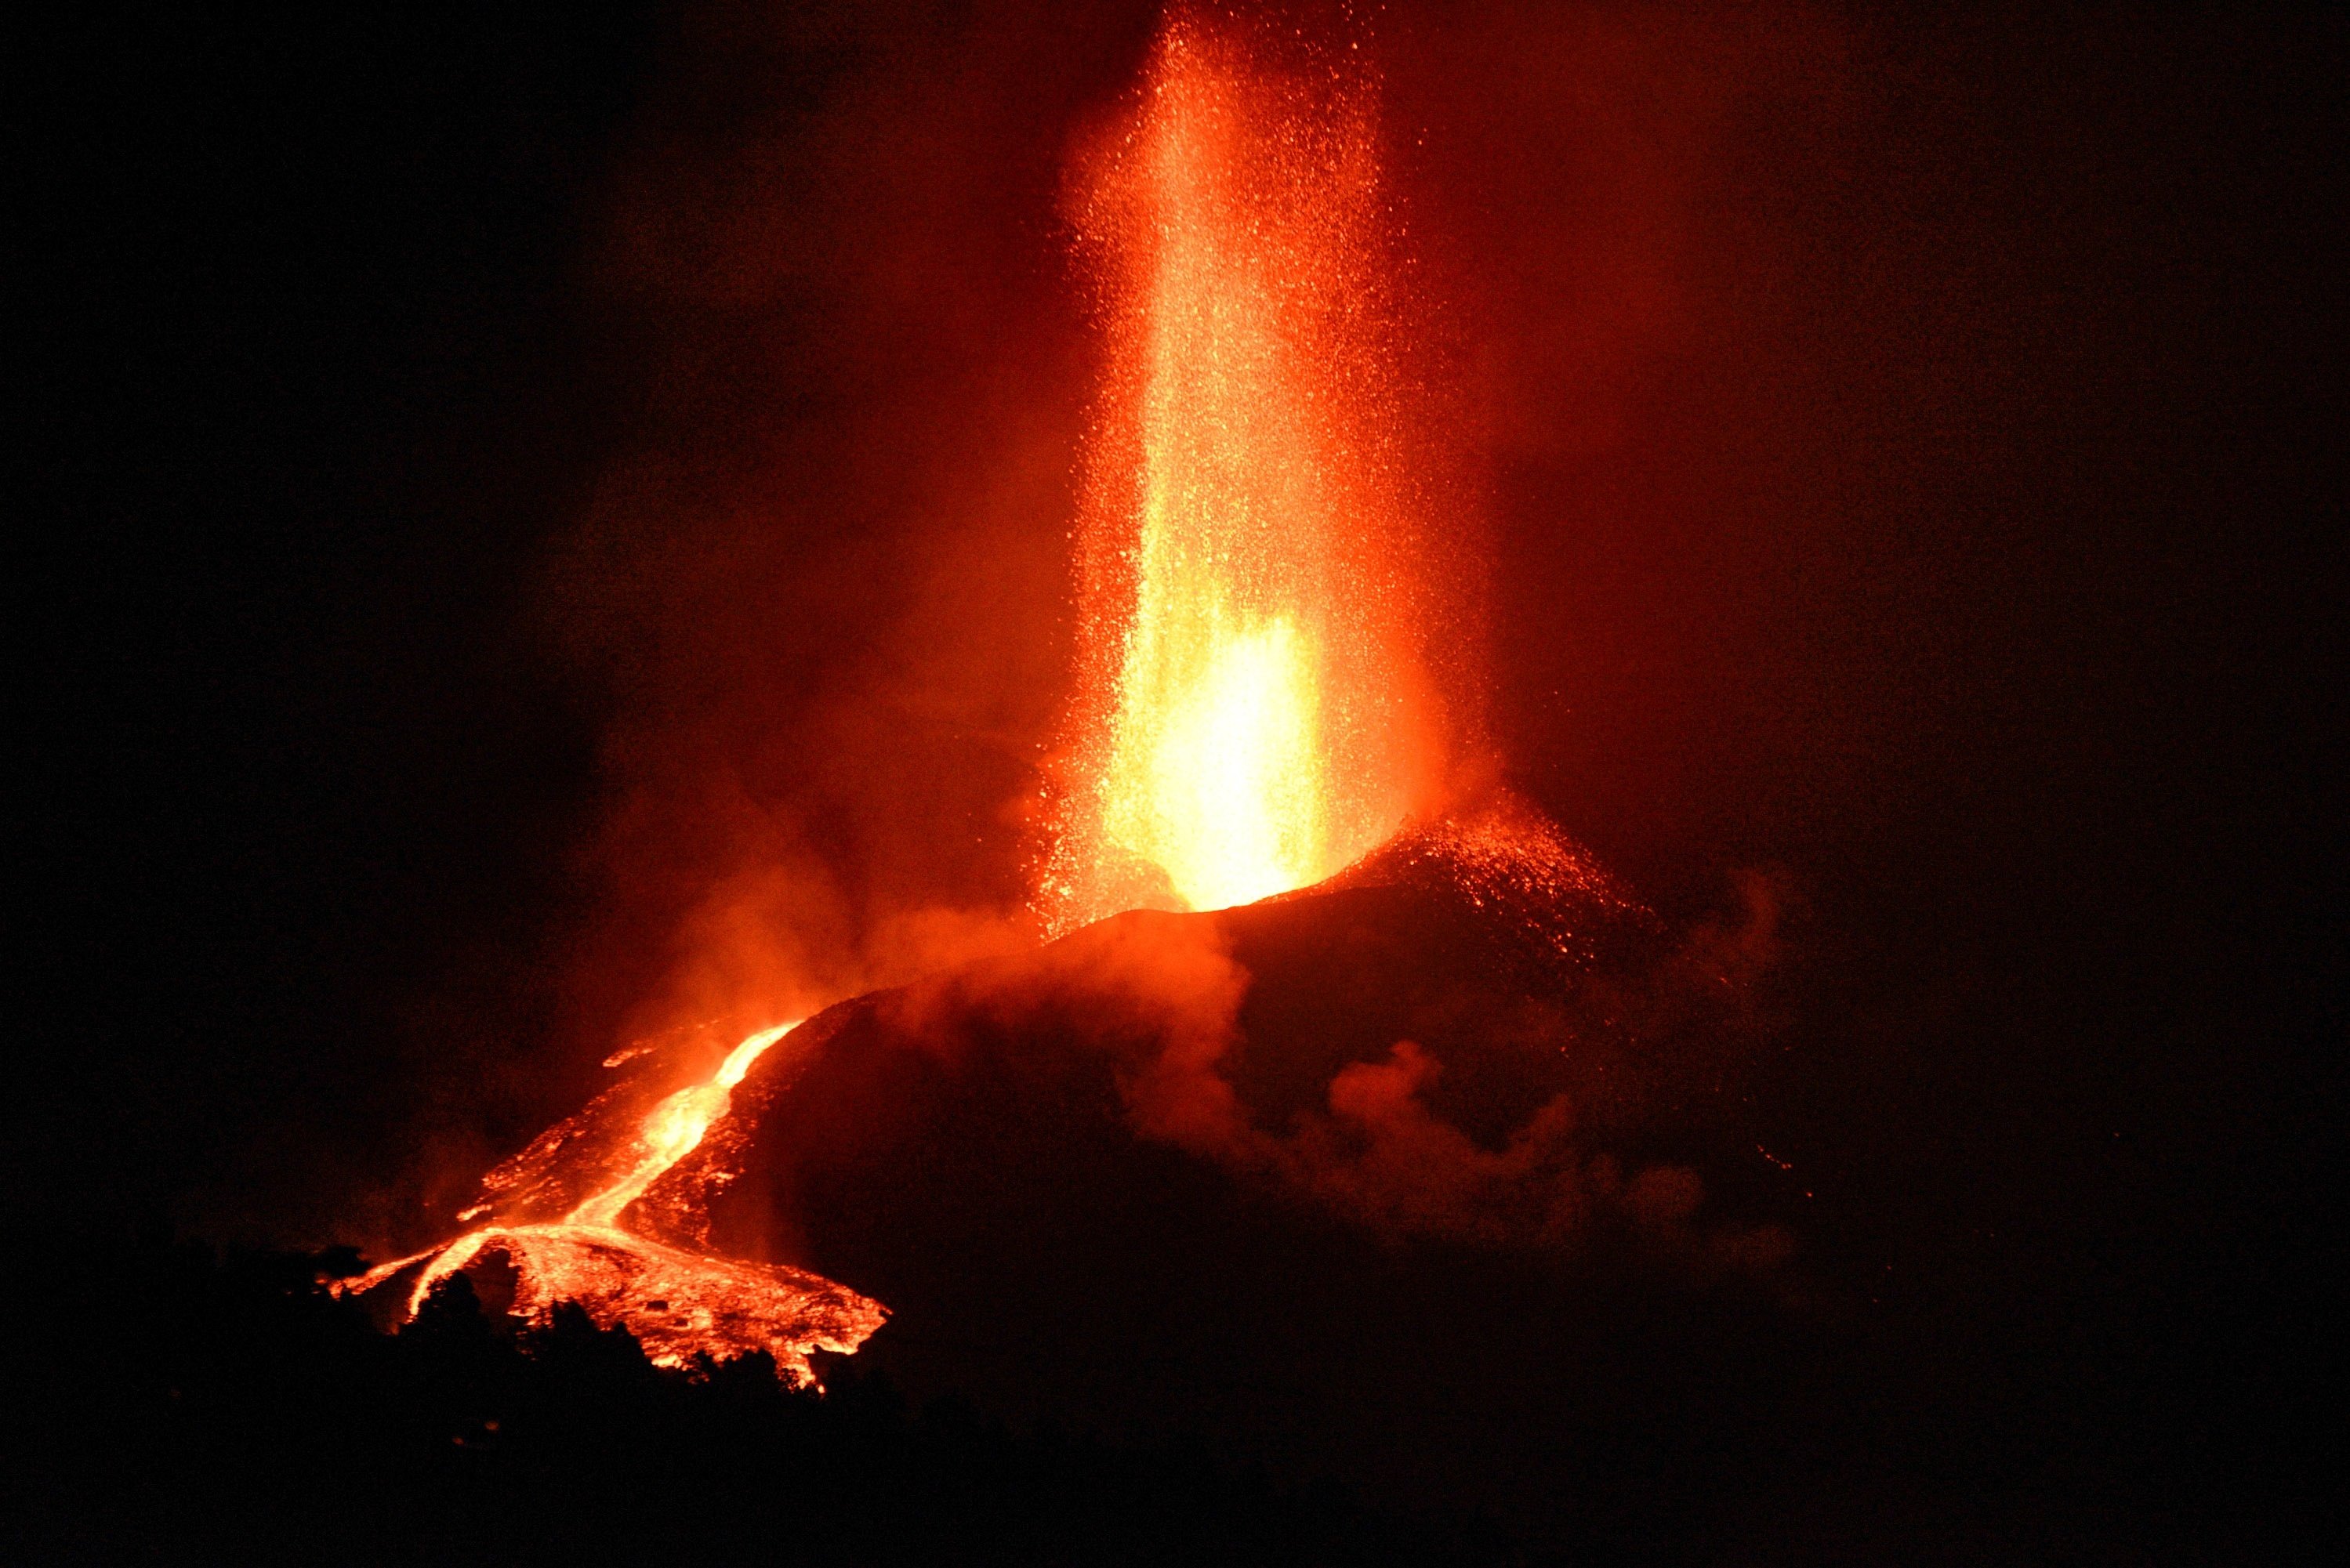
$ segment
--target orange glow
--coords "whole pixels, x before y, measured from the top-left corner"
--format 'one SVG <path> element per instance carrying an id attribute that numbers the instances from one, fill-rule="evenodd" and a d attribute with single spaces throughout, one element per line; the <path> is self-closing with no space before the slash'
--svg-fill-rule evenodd
<path id="1" fill-rule="evenodd" d="M 797 1026 L 786 1024 L 754 1033 L 734 1047 L 710 1076 L 669 1094 L 639 1118 L 616 1157 L 598 1160 L 592 1131 L 600 1104 L 558 1126 L 484 1179 L 489 1199 L 468 1218 L 504 1200 L 525 1209 L 532 1195 L 583 1179 L 597 1184 L 555 1222 L 491 1223 L 427 1252 L 389 1262 L 337 1286 L 347 1295 L 369 1292 L 413 1271 L 404 1311 L 411 1318 L 439 1282 L 489 1254 L 502 1256 L 515 1273 L 515 1314 L 543 1324 L 560 1302 L 577 1302 L 601 1327 L 627 1326 L 656 1365 L 684 1367 L 702 1355 L 718 1360 L 764 1350 L 795 1385 L 813 1382 L 810 1352 L 853 1353 L 887 1316 L 881 1305 L 817 1275 L 775 1265 L 723 1259 L 691 1251 L 625 1228 L 622 1219 L 647 1189 L 696 1147 L 732 1107 L 732 1095 L 758 1058 Z"/>
<path id="2" fill-rule="evenodd" d="M 1392 327 L 1382 286 L 1380 193 L 1369 94 L 1341 72 L 1289 76 L 1258 67 L 1239 42 L 1179 18 L 1161 36 L 1134 120 L 1092 171 L 1077 213 L 1081 246 L 1099 282 L 1108 370 L 1090 441 L 1081 535 L 1082 668 L 1068 752 L 1055 784 L 1055 837 L 1038 899 L 1055 930 L 1134 906 L 1209 909 L 1243 903 L 1320 880 L 1390 836 L 1423 794 L 1432 729 L 1404 566 L 1412 524 L 1394 472 Z"/>

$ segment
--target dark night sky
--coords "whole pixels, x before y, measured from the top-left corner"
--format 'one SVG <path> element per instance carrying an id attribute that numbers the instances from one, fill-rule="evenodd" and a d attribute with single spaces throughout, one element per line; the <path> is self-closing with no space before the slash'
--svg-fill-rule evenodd
<path id="1" fill-rule="evenodd" d="M 1003 904 L 1017 890 L 1016 831 L 1001 814 L 1053 711 L 1055 556 L 1084 358 L 1054 235 L 1055 172 L 1072 124 L 1111 101 L 1133 67 L 1148 16 L 779 19 L 747 6 L 587 21 L 573 11 L 87 26 L 57 43 L 31 154 L 33 498 L 16 508 L 26 606 L 12 947 L 31 980 L 9 1187 L 18 1225 L 166 1212 L 209 1232 L 308 1242 L 385 1226 L 577 1103 L 708 875 L 736 876 L 763 842 L 824 888 L 829 922 L 860 940 L 892 909 Z M 1517 782 L 1677 920 L 1719 907 L 1732 871 L 1775 867 L 1800 902 L 1780 992 L 1787 1047 L 1757 1090 L 1783 1103 L 1794 1156 L 1920 1290 L 2093 1326 L 2116 1355 L 2199 1356 L 2302 1343 L 2342 1040 L 2345 869 L 2330 753 L 2340 750 L 2339 257 L 2322 234 L 2337 204 L 2344 31 L 2227 22 L 1900 22 L 1814 12 L 1711 21 L 1399 7 L 1385 20 L 1399 189 L 1425 225 L 1490 467 L 1495 729 Z M 739 781 L 770 835 L 675 830 L 709 769 Z"/>

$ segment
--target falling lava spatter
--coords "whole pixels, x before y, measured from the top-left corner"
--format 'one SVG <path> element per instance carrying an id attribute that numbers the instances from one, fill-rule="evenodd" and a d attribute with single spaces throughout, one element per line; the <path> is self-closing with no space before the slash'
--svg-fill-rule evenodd
<path id="1" fill-rule="evenodd" d="M 1132 123 L 1093 170 L 1078 215 L 1079 247 L 1093 274 L 1109 368 L 1090 434 L 1080 532 L 1081 676 L 1064 763 L 1052 784 L 1055 842 L 1045 866 L 1039 905 L 1056 931 L 1134 907 L 1215 909 L 1317 882 L 1392 836 L 1424 794 L 1434 728 L 1406 560 L 1412 512 L 1398 475 L 1393 337 L 1372 96 L 1353 69 L 1280 70 L 1263 64 L 1240 36 L 1177 15 L 1159 38 Z"/>
<path id="2" fill-rule="evenodd" d="M 365 1293 L 412 1273 L 403 1311 L 412 1317 L 439 1282 L 488 1255 L 502 1255 L 515 1272 L 515 1314 L 544 1323 L 560 1302 L 577 1303 L 602 1327 L 626 1326 L 656 1365 L 684 1367 L 702 1355 L 722 1360 L 760 1350 L 771 1355 L 784 1378 L 800 1386 L 815 1381 L 810 1352 L 851 1353 L 883 1323 L 886 1308 L 840 1285 L 803 1271 L 703 1254 L 638 1233 L 624 1224 L 629 1210 L 659 1179 L 701 1145 L 711 1127 L 729 1113 L 733 1091 L 757 1060 L 798 1025 L 791 1023 L 757 1031 L 738 1044 L 710 1075 L 670 1093 L 639 1118 L 619 1157 L 598 1173 L 601 1180 L 557 1220 L 484 1225 L 441 1247 L 379 1266 L 338 1286 L 344 1294 Z M 492 1199 L 463 1216 L 477 1218 L 504 1194 L 528 1188 L 554 1164 L 586 1158 L 579 1137 L 597 1106 L 548 1131 L 484 1180 Z"/>

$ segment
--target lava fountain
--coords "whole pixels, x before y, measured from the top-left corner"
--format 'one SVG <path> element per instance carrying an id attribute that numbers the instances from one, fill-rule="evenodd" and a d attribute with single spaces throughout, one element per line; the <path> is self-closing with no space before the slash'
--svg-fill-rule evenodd
<path id="1" fill-rule="evenodd" d="M 1093 288 L 1107 368 L 1087 443 L 1079 530 L 1080 691 L 1050 785 L 1054 840 L 1041 876 L 1039 905 L 1055 932 L 1133 907 L 1214 909 L 1318 882 L 1389 837 L 1430 792 L 1437 709 L 1421 666 L 1411 560 L 1419 524 L 1400 456 L 1397 335 L 1371 90 L 1357 70 L 1274 70 L 1235 36 L 1177 16 L 1159 37 L 1133 116 L 1080 171 L 1074 224 Z"/>

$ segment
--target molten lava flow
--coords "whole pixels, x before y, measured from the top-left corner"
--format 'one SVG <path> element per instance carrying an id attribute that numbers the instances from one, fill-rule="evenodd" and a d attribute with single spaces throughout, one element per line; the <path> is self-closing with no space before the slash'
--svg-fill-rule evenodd
<path id="1" fill-rule="evenodd" d="M 586 1137 L 601 1104 L 551 1130 L 484 1181 L 493 1200 L 556 1187 L 583 1160 L 594 1165 L 593 1187 L 556 1221 L 489 1224 L 439 1248 L 384 1264 L 339 1285 L 342 1293 L 362 1294 L 413 1270 L 404 1312 L 412 1317 L 439 1282 L 487 1255 L 502 1255 L 515 1272 L 515 1313 L 541 1323 L 565 1300 L 579 1303 L 600 1326 L 625 1325 L 656 1365 L 683 1366 L 704 1355 L 717 1360 L 761 1350 L 774 1357 L 780 1374 L 797 1385 L 813 1381 L 809 1352 L 851 1353 L 881 1324 L 885 1308 L 817 1275 L 779 1266 L 722 1259 L 679 1248 L 622 1228 L 622 1216 L 654 1182 L 701 1145 L 709 1129 L 730 1111 L 733 1092 L 760 1056 L 797 1026 L 786 1024 L 754 1033 L 732 1050 L 710 1076 L 666 1095 L 636 1122 L 615 1157 L 595 1160 L 596 1140 Z"/>
<path id="2" fill-rule="evenodd" d="M 1043 872 L 1040 903 L 1056 930 L 1137 905 L 1203 909 L 1246 902 L 1319 880 L 1390 836 L 1423 793 L 1432 727 L 1409 584 L 1411 517 L 1395 472 L 1392 332 L 1381 281 L 1378 166 L 1368 95 L 1335 72 L 1282 74 L 1255 65 L 1243 42 L 1178 18 L 1160 39 L 1135 121 L 1090 182 L 1079 215 L 1080 241 L 1100 280 L 1110 369 L 1090 443 L 1081 567 L 1083 667 L 1067 759 L 1055 784 L 1055 843 Z"/>
<path id="3" fill-rule="evenodd" d="M 710 1127 L 730 1108 L 732 1093 L 759 1056 L 795 1026 L 794 1023 L 754 1033 L 733 1048 L 710 1080 L 677 1091 L 661 1101 L 640 1125 L 641 1153 L 621 1179 L 585 1199 L 565 1220 L 571 1224 L 608 1226 L 658 1179 L 699 1145 Z"/>

